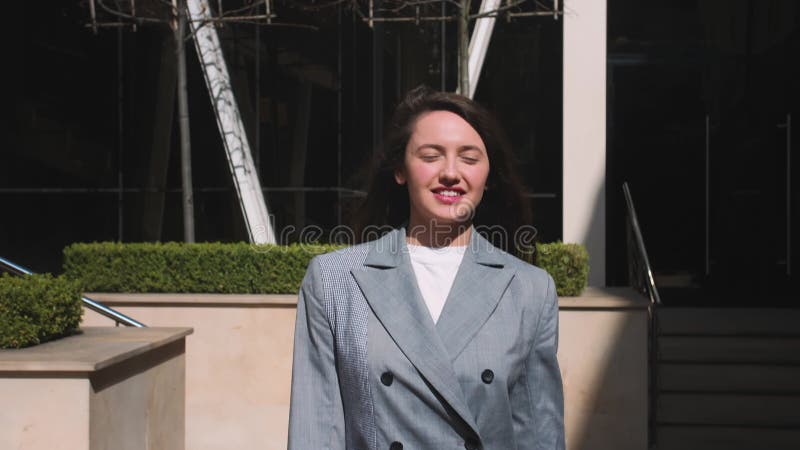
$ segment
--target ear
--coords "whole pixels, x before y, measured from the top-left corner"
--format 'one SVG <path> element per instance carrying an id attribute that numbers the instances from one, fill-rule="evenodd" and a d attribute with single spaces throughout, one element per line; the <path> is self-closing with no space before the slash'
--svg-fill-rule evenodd
<path id="1" fill-rule="evenodd" d="M 406 179 L 405 175 L 401 169 L 397 169 L 396 171 L 395 169 L 394 176 L 395 180 L 398 185 L 403 185 L 406 183 Z"/>

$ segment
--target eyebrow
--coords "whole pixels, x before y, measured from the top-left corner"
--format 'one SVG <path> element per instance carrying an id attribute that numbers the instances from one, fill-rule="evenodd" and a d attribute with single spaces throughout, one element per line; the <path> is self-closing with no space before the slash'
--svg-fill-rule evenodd
<path id="1" fill-rule="evenodd" d="M 444 146 L 437 144 L 420 144 L 416 149 L 416 152 L 424 148 L 432 148 L 436 150 L 442 151 L 446 150 Z M 460 152 L 472 150 L 483 151 L 481 147 L 473 145 L 465 145 L 459 147 L 458 150 Z"/>

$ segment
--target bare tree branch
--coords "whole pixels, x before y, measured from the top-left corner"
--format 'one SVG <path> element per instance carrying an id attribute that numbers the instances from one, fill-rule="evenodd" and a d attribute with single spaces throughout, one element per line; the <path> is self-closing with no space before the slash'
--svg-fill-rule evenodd
<path id="1" fill-rule="evenodd" d="M 373 14 L 367 14 L 365 9 L 370 0 L 293 0 L 290 7 L 303 11 L 314 12 L 345 6 L 357 14 L 362 21 L 371 22 L 411 22 L 436 21 L 449 22 L 461 17 L 464 6 L 473 3 L 468 0 L 384 0 L 381 7 L 376 10 L 378 17 Z M 467 20 L 471 21 L 482 18 L 497 17 L 505 13 L 509 18 L 514 17 L 548 15 L 547 13 L 560 14 L 554 8 L 547 6 L 543 0 L 507 0 L 503 6 L 491 10 L 468 15 Z M 131 13 L 118 5 L 114 8 L 108 5 L 108 0 L 93 0 L 99 6 L 99 10 L 118 19 L 113 25 L 124 26 L 124 21 L 129 21 L 132 25 L 145 24 L 159 24 L 171 22 L 178 14 L 170 0 L 154 0 L 154 4 L 164 7 L 164 13 L 172 17 L 156 17 Z M 218 11 L 216 16 L 205 22 L 231 22 L 270 26 L 274 14 L 260 14 L 258 9 L 264 0 L 243 0 L 235 9 Z M 274 26 L 319 30 L 315 26 L 297 23 L 281 23 Z M 441 15 L 438 6 L 445 4 L 460 11 L 452 15 Z M 98 26 L 103 26 L 100 19 L 95 18 L 92 23 Z M 519 12 L 510 12 L 520 8 Z"/>
<path id="2" fill-rule="evenodd" d="M 96 0 L 97 3 L 103 11 L 111 15 L 121 18 L 126 19 L 138 24 L 150 23 L 163 24 L 164 22 L 163 20 L 146 17 L 142 17 L 134 16 L 112 8 L 106 5 L 103 0 Z"/>
<path id="3" fill-rule="evenodd" d="M 443 3 L 447 3 L 452 5 L 458 8 L 462 8 L 462 4 L 455 0 L 411 0 L 407 1 L 397 2 L 397 6 L 391 7 L 386 7 L 380 8 L 376 11 L 385 12 L 398 13 L 407 8 L 432 5 L 440 5 Z"/>
<path id="4" fill-rule="evenodd" d="M 254 2 L 242 7 L 228 11 L 224 13 L 220 14 L 220 11 L 217 12 L 220 17 L 235 16 L 242 13 L 247 11 L 251 12 L 256 9 L 259 3 Z"/>
<path id="5" fill-rule="evenodd" d="M 324 2 L 319 4 L 309 5 L 300 5 L 299 9 L 306 11 L 318 11 L 344 4 L 348 4 L 352 8 L 357 8 L 357 0 L 334 0 L 332 1 Z"/>
<path id="6" fill-rule="evenodd" d="M 481 13 L 470 15 L 469 18 L 471 20 L 482 18 L 491 17 L 497 17 L 501 12 L 516 8 L 521 5 L 527 2 L 529 0 L 517 0 L 510 3 L 505 6 L 500 7 L 493 10 L 487 11 Z"/>

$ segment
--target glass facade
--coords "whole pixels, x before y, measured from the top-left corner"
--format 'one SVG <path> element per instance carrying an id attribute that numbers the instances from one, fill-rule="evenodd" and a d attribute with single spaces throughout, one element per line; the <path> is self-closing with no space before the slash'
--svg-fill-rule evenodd
<path id="1" fill-rule="evenodd" d="M 10 13 L 20 19 L 8 25 L 19 43 L 11 48 L 15 88 L 11 94 L 12 115 L 6 134 L 0 184 L 4 220 L 0 221 L 0 247 L 4 256 L 38 271 L 59 272 L 61 248 L 76 241 L 179 241 L 183 239 L 179 137 L 174 92 L 176 70 L 171 31 L 164 25 L 100 29 L 96 36 L 88 26 L 88 5 L 76 4 L 15 2 Z M 407 90 L 422 84 L 451 91 L 456 89 L 456 25 L 455 21 L 375 22 L 372 27 L 358 11 L 342 6 L 317 8 L 301 2 L 274 2 L 277 26 L 229 22 L 218 28 L 233 86 L 277 233 L 284 244 L 298 239 L 298 230 L 311 224 L 325 231 L 348 222 L 364 193 L 368 163 L 393 107 Z M 511 139 L 534 211 L 534 224 L 545 242 L 561 238 L 561 22 L 549 16 L 498 19 L 475 98 L 497 114 Z M 248 240 L 206 88 L 191 41 L 187 41 L 187 59 L 196 239 L 200 241 Z M 452 17 L 456 10 L 445 1 L 427 4 L 421 15 Z"/>
<path id="2" fill-rule="evenodd" d="M 791 152 L 797 153 L 797 139 L 791 140 L 791 119 L 800 109 L 800 4 L 789 2 L 660 1 L 643 3 L 625 0 L 608 1 L 608 284 L 626 284 L 624 216 L 621 182 L 630 183 L 649 253 L 666 304 L 789 305 L 791 280 L 796 280 L 797 269 L 791 267 L 792 255 L 797 259 L 796 233 L 797 225 L 797 177 L 790 166 Z"/>

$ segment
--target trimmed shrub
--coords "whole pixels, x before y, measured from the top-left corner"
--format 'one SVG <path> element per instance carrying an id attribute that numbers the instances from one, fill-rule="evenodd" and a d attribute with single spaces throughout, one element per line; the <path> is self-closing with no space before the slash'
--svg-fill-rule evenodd
<path id="1" fill-rule="evenodd" d="M 243 293 L 266 294 L 297 293 L 311 257 L 342 247 L 331 245 L 253 245 L 246 243 L 106 243 L 74 243 L 64 249 L 64 277 L 78 281 L 83 291 L 147 293 L 167 292 L 182 293 Z"/>
<path id="2" fill-rule="evenodd" d="M 256 246 L 245 243 L 107 243 L 76 243 L 64 249 L 64 276 L 79 283 L 83 291 L 146 293 L 168 292 L 179 293 L 223 293 L 296 294 L 311 257 L 342 247 L 335 245 L 266 245 Z M 586 284 L 588 273 L 588 258 L 585 247 L 575 244 L 558 243 L 537 244 L 536 263 L 553 275 L 559 296 L 579 296 Z"/>
<path id="3" fill-rule="evenodd" d="M 537 265 L 545 270 L 553 277 L 559 296 L 577 296 L 581 294 L 588 282 L 589 260 L 588 253 L 585 246 L 578 244 L 556 242 L 552 243 L 537 243 L 535 260 Z"/>
<path id="4" fill-rule="evenodd" d="M 34 345 L 71 334 L 80 324 L 82 313 L 80 290 L 78 284 L 60 277 L 56 278 L 48 274 L 23 276 L 19 277 L 3 273 L 0 277 L 0 348 L 19 348 Z"/>

